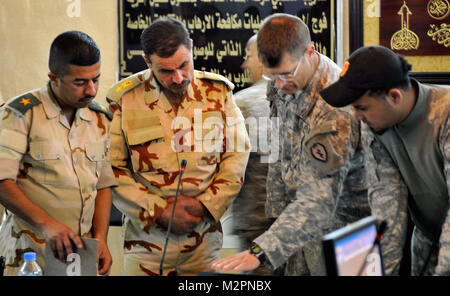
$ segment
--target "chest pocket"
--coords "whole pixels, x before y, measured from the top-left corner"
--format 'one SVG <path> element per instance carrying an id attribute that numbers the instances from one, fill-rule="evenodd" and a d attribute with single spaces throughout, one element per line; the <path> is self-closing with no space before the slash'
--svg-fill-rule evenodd
<path id="1" fill-rule="evenodd" d="M 162 168 L 168 163 L 170 155 L 174 155 L 170 146 L 164 141 L 164 131 L 163 126 L 157 125 L 136 129 L 132 129 L 126 133 L 127 141 L 129 146 L 132 164 L 134 172 L 140 172 L 151 171 Z M 162 158 L 163 154 L 165 158 Z"/>
<path id="2" fill-rule="evenodd" d="M 91 172 L 95 172 L 96 177 L 99 177 L 105 160 L 106 159 L 107 147 L 106 147 L 104 142 L 100 142 L 102 143 L 89 143 L 85 144 L 86 157 L 88 160 L 88 167 Z"/>
<path id="3" fill-rule="evenodd" d="M 29 175 L 39 183 L 60 185 L 62 178 L 57 176 L 64 176 L 64 172 L 65 168 L 63 159 L 64 155 L 64 147 L 59 142 L 48 142 L 39 141 L 35 142 L 30 142 L 30 149 L 29 153 L 33 161 L 32 165 L 29 169 Z"/>
<path id="4" fill-rule="evenodd" d="M 220 152 L 224 150 L 223 144 L 224 132 L 224 123 L 221 112 L 213 111 L 202 113 L 202 126 L 194 125 L 194 150 L 197 157 L 197 164 L 202 166 L 207 165 L 214 165 L 220 162 Z"/>

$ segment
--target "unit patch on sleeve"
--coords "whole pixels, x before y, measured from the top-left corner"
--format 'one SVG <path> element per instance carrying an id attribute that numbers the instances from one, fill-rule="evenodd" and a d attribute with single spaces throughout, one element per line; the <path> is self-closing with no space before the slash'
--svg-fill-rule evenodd
<path id="1" fill-rule="evenodd" d="M 322 162 L 327 162 L 328 158 L 328 155 L 325 146 L 319 143 L 314 143 L 311 147 L 311 153 L 314 158 Z"/>

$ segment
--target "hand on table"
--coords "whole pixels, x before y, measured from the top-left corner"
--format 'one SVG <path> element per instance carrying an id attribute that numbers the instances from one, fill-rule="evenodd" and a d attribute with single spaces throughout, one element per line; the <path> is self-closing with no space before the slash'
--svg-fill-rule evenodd
<path id="1" fill-rule="evenodd" d="M 260 264 L 259 259 L 255 256 L 251 254 L 249 250 L 247 250 L 240 253 L 228 256 L 224 258 L 217 260 L 212 263 L 212 268 L 218 270 L 224 270 L 245 271 L 251 271 L 256 269 Z"/>

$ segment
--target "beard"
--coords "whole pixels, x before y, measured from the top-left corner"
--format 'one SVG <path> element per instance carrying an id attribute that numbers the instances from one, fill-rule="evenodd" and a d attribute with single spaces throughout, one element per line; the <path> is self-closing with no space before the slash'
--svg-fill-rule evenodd
<path id="1" fill-rule="evenodd" d="M 173 83 L 166 89 L 165 89 L 166 91 L 175 95 L 177 94 L 179 95 L 183 95 L 187 92 L 188 86 L 190 83 L 190 81 L 189 80 L 185 80 L 180 83 L 181 84 Z"/>
<path id="2" fill-rule="evenodd" d="M 185 79 L 187 80 L 183 80 L 180 84 L 174 83 L 171 84 L 167 87 L 165 86 L 160 82 L 159 81 L 156 76 L 154 77 L 161 90 L 168 98 L 181 99 L 187 92 L 189 85 L 191 82 L 191 80 Z"/>

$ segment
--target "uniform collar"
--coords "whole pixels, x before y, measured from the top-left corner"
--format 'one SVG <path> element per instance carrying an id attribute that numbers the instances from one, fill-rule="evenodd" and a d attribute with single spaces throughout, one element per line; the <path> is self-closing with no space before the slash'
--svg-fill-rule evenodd
<path id="1" fill-rule="evenodd" d="M 42 103 L 44 110 L 48 119 L 54 118 L 58 116 L 61 112 L 61 109 L 55 98 L 53 91 L 52 92 L 50 81 L 48 81 L 46 85 L 41 89 L 41 93 L 46 95 L 43 96 Z"/>
<path id="2" fill-rule="evenodd" d="M 41 90 L 41 93 L 46 94 L 43 96 L 42 103 L 45 112 L 48 119 L 54 118 L 61 114 L 62 110 L 57 102 L 54 94 L 52 90 L 50 84 L 50 80 Z M 86 108 L 76 109 L 76 117 L 80 116 L 79 117 L 84 120 L 89 121 L 93 120 L 93 115 L 89 108 L 85 107 Z"/>
<path id="3" fill-rule="evenodd" d="M 78 116 L 82 119 L 86 121 L 92 121 L 93 119 L 94 113 L 87 107 L 83 108 L 81 108 L 77 110 L 76 116 Z"/>
<path id="4" fill-rule="evenodd" d="M 426 105 L 430 90 L 425 88 L 419 83 L 415 79 L 411 78 L 411 83 L 412 87 L 416 87 L 418 94 L 416 102 L 412 110 L 406 119 L 402 122 L 397 125 L 402 128 L 406 128 L 417 125 L 417 121 L 418 122 L 422 121 L 422 117 L 427 111 Z"/>

